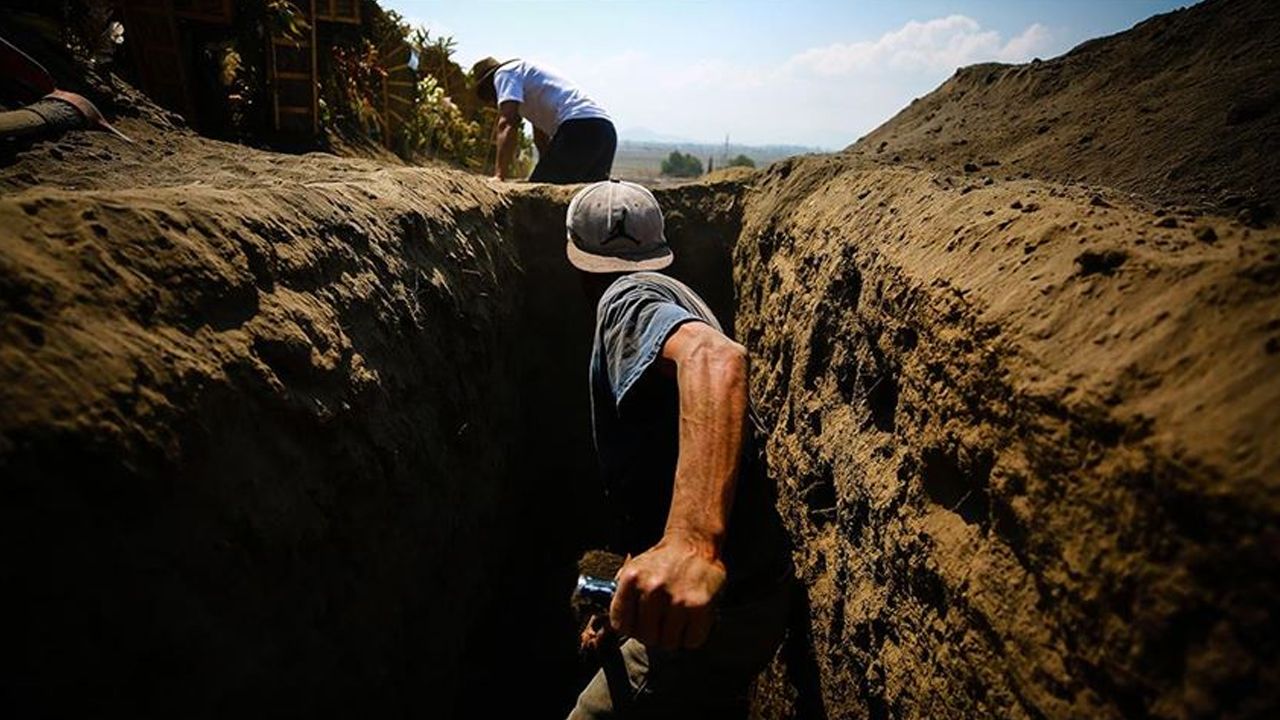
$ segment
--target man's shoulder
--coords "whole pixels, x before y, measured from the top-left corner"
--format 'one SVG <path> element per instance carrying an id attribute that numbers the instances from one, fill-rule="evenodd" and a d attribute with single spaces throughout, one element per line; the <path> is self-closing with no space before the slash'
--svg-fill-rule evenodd
<path id="1" fill-rule="evenodd" d="M 501 77 L 507 78 L 516 77 L 522 78 L 528 73 L 528 64 L 520 59 L 500 65 L 494 72 L 495 81 Z"/>
<path id="2" fill-rule="evenodd" d="M 667 275 L 650 271 L 642 271 L 625 275 L 614 281 L 602 296 L 597 307 L 597 317 L 602 326 L 609 326 L 634 312 L 649 313 L 644 309 L 662 305 L 678 306 L 685 312 L 702 319 L 720 329 L 718 324 L 705 302 L 697 293 L 682 282 Z"/>
<path id="3" fill-rule="evenodd" d="M 508 66 L 514 74 L 526 82 L 536 85 L 542 85 L 555 84 L 558 79 L 554 74 L 545 68 L 526 60 L 517 60 Z"/>
<path id="4" fill-rule="evenodd" d="M 667 275 L 651 271 L 640 271 L 624 275 L 610 285 L 606 295 L 646 290 L 673 291 L 696 296 L 695 292 L 682 282 Z"/>

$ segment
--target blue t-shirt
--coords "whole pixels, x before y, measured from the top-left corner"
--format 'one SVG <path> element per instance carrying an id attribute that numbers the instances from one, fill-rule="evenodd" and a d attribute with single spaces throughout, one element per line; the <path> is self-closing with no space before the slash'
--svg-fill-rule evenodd
<path id="1" fill-rule="evenodd" d="M 592 358 L 592 397 L 608 398 L 615 407 L 621 405 L 627 393 L 659 356 L 667 338 L 683 323 L 693 321 L 705 322 L 723 333 L 722 328 L 706 304 L 688 287 L 675 279 L 653 272 L 638 272 L 620 278 L 607 289 L 597 308 L 597 323 Z"/>
<path id="2" fill-rule="evenodd" d="M 720 325 L 705 302 L 682 282 L 654 272 L 637 272 L 618 279 L 605 292 L 598 305 L 590 371 L 594 439 L 605 488 L 613 508 L 620 515 L 620 549 L 635 555 L 653 546 L 662 536 L 670 505 L 679 445 L 679 394 L 675 379 L 653 370 L 665 342 L 683 323 L 703 322 L 721 331 Z M 779 576 L 788 561 L 779 523 L 766 487 L 767 478 L 757 455 L 754 433 L 747 434 L 723 555 L 730 575 L 726 596 L 745 580 Z"/>

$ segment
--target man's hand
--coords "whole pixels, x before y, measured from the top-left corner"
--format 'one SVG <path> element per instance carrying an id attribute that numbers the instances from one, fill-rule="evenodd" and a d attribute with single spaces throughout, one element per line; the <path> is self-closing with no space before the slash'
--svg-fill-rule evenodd
<path id="1" fill-rule="evenodd" d="M 580 635 L 580 651 L 594 653 L 599 651 L 609 634 L 613 632 L 608 624 L 608 620 L 600 614 L 590 617 Z"/>
<path id="2" fill-rule="evenodd" d="M 700 647 L 706 640 L 712 624 L 712 603 L 726 580 L 725 567 L 716 555 L 715 544 L 689 534 L 669 531 L 657 545 L 626 563 L 619 573 L 617 590 L 610 608 L 610 621 L 614 629 L 645 644 L 669 650 Z"/>

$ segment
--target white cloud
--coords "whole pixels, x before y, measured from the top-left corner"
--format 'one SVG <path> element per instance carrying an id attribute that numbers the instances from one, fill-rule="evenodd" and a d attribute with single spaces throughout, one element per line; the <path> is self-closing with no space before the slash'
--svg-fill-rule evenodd
<path id="1" fill-rule="evenodd" d="M 629 51 L 608 57 L 557 56 L 555 66 L 604 105 L 622 128 L 642 127 L 697 140 L 714 141 L 728 133 L 737 141 L 752 143 L 790 143 L 842 148 L 893 115 L 915 97 L 932 90 L 960 66 L 987 61 L 1022 62 L 1049 49 L 1052 37 L 1048 29 L 1035 23 L 1009 40 L 966 16 L 956 15 L 920 22 L 911 22 L 872 41 L 841 43 L 807 49 L 773 65 L 739 65 L 716 57 L 678 64 L 657 53 Z"/>
<path id="2" fill-rule="evenodd" d="M 1048 28 L 1036 22 L 1027 28 L 1024 32 L 1009 41 L 1002 50 L 998 57 L 1005 62 L 1025 62 L 1033 58 L 1037 53 L 1042 52 L 1049 48 L 1052 38 Z"/>
<path id="3" fill-rule="evenodd" d="M 950 71 L 961 66 L 995 59 L 1010 61 L 1019 60 L 1043 46 L 1048 38 L 1047 29 L 1036 23 L 1005 44 L 997 31 L 982 29 L 977 21 L 962 15 L 953 15 L 924 22 L 912 21 L 897 30 L 887 33 L 876 40 L 845 44 L 839 43 L 807 50 L 792 57 L 783 67 L 789 70 L 808 71 L 821 76 L 834 77 L 889 70 L 910 71 Z"/>

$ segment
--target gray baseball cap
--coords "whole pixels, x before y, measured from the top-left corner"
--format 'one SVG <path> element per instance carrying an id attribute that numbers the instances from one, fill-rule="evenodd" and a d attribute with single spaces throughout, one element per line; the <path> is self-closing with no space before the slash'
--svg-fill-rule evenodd
<path id="1" fill-rule="evenodd" d="M 652 193 L 641 185 L 620 180 L 609 180 L 592 184 L 579 191 L 570 202 L 566 218 L 568 240 L 567 255 L 572 265 L 585 272 L 604 273 L 663 269 L 672 263 L 673 255 L 664 235 L 664 222 L 662 212 Z"/>

